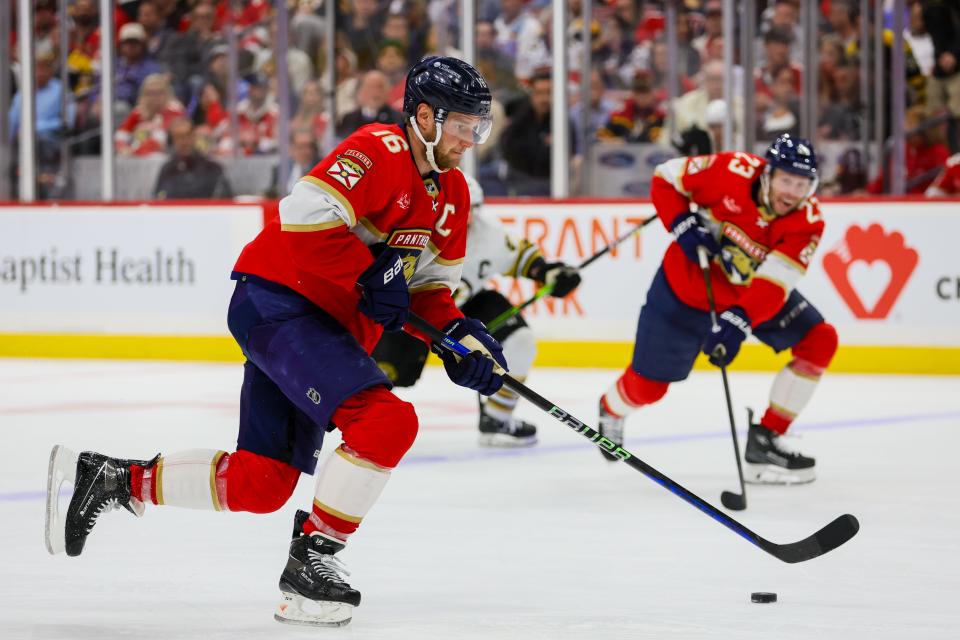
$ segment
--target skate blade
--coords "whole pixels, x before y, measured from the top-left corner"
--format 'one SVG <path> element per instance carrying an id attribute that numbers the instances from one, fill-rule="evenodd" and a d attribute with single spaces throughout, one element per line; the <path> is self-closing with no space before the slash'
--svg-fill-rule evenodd
<path id="1" fill-rule="evenodd" d="M 61 445 L 54 445 L 49 458 L 46 504 L 45 531 L 45 545 L 51 556 L 65 551 L 65 521 L 60 512 L 59 502 L 61 487 L 66 482 L 73 484 L 75 480 L 78 455 L 68 448 Z"/>
<path id="2" fill-rule="evenodd" d="M 776 465 L 752 463 L 747 462 L 744 466 L 744 481 L 749 484 L 786 485 L 808 484 L 815 480 L 815 467 L 804 469 L 787 470 Z"/>
<path id="3" fill-rule="evenodd" d="M 294 593 L 281 592 L 283 599 L 274 614 L 274 620 L 286 624 L 321 627 L 338 627 L 346 625 L 351 621 L 353 606 L 347 603 L 327 601 L 314 601 Z"/>
<path id="4" fill-rule="evenodd" d="M 495 448 L 511 448 L 528 447 L 537 444 L 537 436 L 517 437 L 506 434 L 494 433 L 481 433 L 478 439 L 479 446 Z"/>

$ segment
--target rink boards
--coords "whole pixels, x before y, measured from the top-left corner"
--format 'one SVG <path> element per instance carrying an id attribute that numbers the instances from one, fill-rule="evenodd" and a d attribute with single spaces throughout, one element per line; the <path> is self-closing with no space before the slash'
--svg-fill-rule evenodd
<path id="1" fill-rule="evenodd" d="M 233 287 L 228 275 L 238 253 L 276 209 L 275 204 L 187 204 L 0 206 L 0 356 L 134 358 L 193 360 L 241 360 L 240 351 L 226 332 L 225 311 Z M 960 373 L 960 266 L 953 240 L 960 236 L 960 204 L 952 201 L 886 200 L 825 201 L 826 233 L 799 288 L 838 329 L 842 346 L 831 369 L 850 372 Z M 525 315 L 539 338 L 538 364 L 549 366 L 620 367 L 629 361 L 636 317 L 670 237 L 656 221 L 583 271 L 584 285 L 567 299 L 538 301 Z M 588 201 L 496 200 L 487 203 L 486 215 L 498 215 L 511 232 L 538 242 L 546 256 L 577 264 L 655 212 L 648 202 L 619 200 Z M 735 368 L 761 370 L 776 368 L 783 359 L 756 343 L 746 345 Z M 494 284 L 516 303 L 534 294 L 533 283 L 502 279 Z"/>

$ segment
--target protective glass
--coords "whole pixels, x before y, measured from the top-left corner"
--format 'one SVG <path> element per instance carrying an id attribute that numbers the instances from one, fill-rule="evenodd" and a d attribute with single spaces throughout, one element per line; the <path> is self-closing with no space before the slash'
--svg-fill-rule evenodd
<path id="1" fill-rule="evenodd" d="M 492 119 L 488 116 L 483 117 L 460 114 L 451 114 L 444 122 L 442 126 L 442 132 L 459 140 L 473 144 L 483 144 L 489 137 L 492 127 Z"/>

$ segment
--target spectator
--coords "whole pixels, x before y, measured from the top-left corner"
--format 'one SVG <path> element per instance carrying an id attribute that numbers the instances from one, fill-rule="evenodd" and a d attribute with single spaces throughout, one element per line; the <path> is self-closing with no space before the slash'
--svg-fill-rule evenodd
<path id="1" fill-rule="evenodd" d="M 154 74 L 147 77 L 142 84 L 137 105 L 117 130 L 114 137 L 118 153 L 125 155 L 135 155 L 140 156 L 164 153 L 168 146 L 168 132 L 173 120 L 184 117 L 185 112 L 181 104 L 175 99 L 166 75 L 162 74 Z"/>
<path id="2" fill-rule="evenodd" d="M 758 125 L 757 135 L 759 139 L 772 139 L 786 133 L 794 137 L 799 136 L 799 107 L 798 94 L 794 88 L 795 77 L 791 68 L 785 66 L 776 71 L 770 89 L 770 96 Z"/>
<path id="3" fill-rule="evenodd" d="M 493 95 L 503 101 L 509 101 L 521 96 L 522 92 L 514 72 L 514 60 L 496 46 L 496 31 L 492 22 L 486 21 L 479 21 L 476 28 L 476 50 L 477 67 L 490 86 Z M 494 145 L 486 145 L 487 150 Z"/>
<path id="4" fill-rule="evenodd" d="M 911 49 L 923 75 L 929 78 L 933 73 L 935 62 L 934 46 L 932 38 L 926 28 L 923 13 L 923 3 L 914 0 L 910 4 L 909 13 L 909 23 L 904 32 L 904 37 Z"/>
<path id="5" fill-rule="evenodd" d="M 232 194 L 229 184 L 220 165 L 199 152 L 196 148 L 192 122 L 185 118 L 180 118 L 173 121 L 170 126 L 170 134 L 173 152 L 170 159 L 161 168 L 154 191 L 155 198 L 163 200 L 231 198 Z"/>
<path id="6" fill-rule="evenodd" d="M 280 185 L 280 174 L 279 165 L 273 168 L 270 191 L 271 197 L 283 197 L 289 194 L 296 183 L 301 177 L 310 172 L 320 159 L 318 151 L 317 140 L 310 129 L 295 128 L 292 132 L 289 149 L 291 164 L 286 184 Z"/>
<path id="7" fill-rule="evenodd" d="M 39 168 L 42 196 L 47 197 L 52 194 L 45 187 L 52 186 L 55 174 L 59 173 L 60 147 L 66 132 L 70 127 L 75 115 L 75 106 L 69 93 L 64 91 L 60 80 L 55 77 L 55 62 L 52 54 L 38 55 L 35 61 L 35 92 L 34 96 L 36 125 L 37 164 Z M 17 146 L 22 114 L 22 92 L 18 91 L 11 100 L 8 116 L 10 142 Z M 65 96 L 67 101 L 66 106 L 66 121 L 64 121 L 61 110 Z"/>
<path id="8" fill-rule="evenodd" d="M 838 35 L 846 49 L 859 40 L 859 8 L 854 0 L 831 0 L 828 13 L 828 21 L 834 33 Z"/>
<path id="9" fill-rule="evenodd" d="M 722 0 L 707 0 L 704 7 L 705 19 L 703 33 L 693 39 L 692 44 L 700 55 L 701 59 L 705 60 L 709 57 L 708 52 L 712 41 L 722 37 Z"/>
<path id="10" fill-rule="evenodd" d="M 72 101 L 68 100 L 66 123 L 62 117 L 61 110 L 64 94 L 61 82 L 55 75 L 55 61 L 52 55 L 37 56 L 35 63 L 35 96 L 36 128 L 38 145 L 50 147 L 52 151 L 57 151 L 64 132 L 72 122 L 75 108 Z M 8 116 L 10 141 L 17 139 L 21 122 L 22 94 L 18 91 L 12 99 Z"/>
<path id="11" fill-rule="evenodd" d="M 372 69 L 375 63 L 381 37 L 382 21 L 377 0 L 350 0 L 351 10 L 343 22 L 342 28 L 347 37 L 350 44 L 356 54 L 359 69 L 364 71 Z"/>
<path id="12" fill-rule="evenodd" d="M 95 0 L 76 0 L 71 11 L 72 25 L 69 32 L 67 67 L 69 80 L 74 94 L 79 98 L 89 95 L 93 88 L 99 58 L 100 40 L 99 18 L 98 7 Z"/>
<path id="13" fill-rule="evenodd" d="M 167 28 L 160 15 L 154 3 L 150 0 L 142 0 L 137 10 L 137 22 L 143 26 L 146 36 L 147 55 L 159 61 L 166 59 L 166 49 L 174 38 L 174 32 Z"/>
<path id="14" fill-rule="evenodd" d="M 162 21 L 166 28 L 174 32 L 181 32 L 182 23 L 189 10 L 187 3 L 176 0 L 153 0 Z M 196 4 L 204 4 L 212 5 L 212 1 L 206 1 L 202 0 Z"/>
<path id="15" fill-rule="evenodd" d="M 391 12 L 387 17 L 384 24 L 381 37 L 385 40 L 393 40 L 402 44 L 406 53 L 406 63 L 407 69 L 424 56 L 425 48 L 423 42 L 413 42 L 411 38 L 408 16 L 402 13 Z"/>
<path id="16" fill-rule="evenodd" d="M 781 28 L 771 28 L 764 36 L 765 63 L 756 70 L 755 77 L 755 87 L 758 105 L 762 110 L 766 105 L 763 99 L 771 97 L 773 83 L 781 69 L 785 68 L 789 70 L 794 92 L 798 96 L 801 91 L 801 70 L 799 66 L 791 62 L 789 53 L 793 38 L 792 32 Z"/>
<path id="17" fill-rule="evenodd" d="M 408 65 L 405 51 L 403 46 L 400 42 L 391 40 L 384 40 L 381 44 L 377 59 L 376 68 L 387 77 L 390 88 L 388 94 L 388 104 L 394 109 L 398 111 L 402 110 Z"/>
<path id="18" fill-rule="evenodd" d="M 675 101 L 672 117 L 672 121 L 668 118 L 666 127 L 669 132 L 682 132 L 694 128 L 706 131 L 709 126 L 706 117 L 708 105 L 712 101 L 723 100 L 723 89 L 725 70 L 722 60 L 709 60 L 702 68 L 698 88 L 684 94 Z M 742 115 L 742 103 L 736 96 L 734 100 L 734 123 L 741 121 Z M 664 136 L 661 140 L 665 143 L 670 142 L 670 137 Z M 739 143 L 734 146 L 740 148 Z"/>
<path id="19" fill-rule="evenodd" d="M 605 126 L 598 131 L 599 141 L 606 143 L 650 143 L 659 140 L 663 128 L 665 115 L 658 105 L 653 92 L 650 76 L 641 72 L 633 81 L 631 98 L 624 105 L 622 109 L 612 114 Z"/>
<path id="20" fill-rule="evenodd" d="M 907 89 L 906 100 L 908 106 L 921 105 L 926 104 L 926 79 L 919 67 L 908 42 L 904 41 L 904 70 Z M 892 51 L 894 39 L 892 30 L 884 29 L 882 36 L 883 46 L 881 57 L 884 76 L 889 79 L 892 73 Z M 892 130 L 891 105 L 892 82 L 888 80 L 883 83 L 884 96 L 881 102 L 883 111 L 884 137 L 890 137 Z M 854 29 L 854 38 L 848 42 L 845 51 L 848 60 L 859 60 L 860 44 L 856 36 L 858 32 Z M 849 5 L 851 9 L 851 15 L 857 16 L 858 11 L 855 5 Z M 868 30 L 872 33 L 872 25 Z"/>
<path id="21" fill-rule="evenodd" d="M 313 63 L 307 54 L 291 44 L 287 50 L 287 70 L 291 90 L 296 96 L 301 93 L 307 81 L 314 76 Z M 254 52 L 254 68 L 257 72 L 266 74 L 272 78 L 276 78 L 276 56 L 274 48 L 271 43 L 277 42 L 276 22 L 274 19 L 269 28 L 269 41 Z"/>
<path id="22" fill-rule="evenodd" d="M 356 56 L 350 47 L 339 47 L 336 56 L 336 111 L 337 119 L 341 120 L 344 115 L 355 110 L 357 106 L 356 98 L 359 81 L 357 74 L 357 61 Z"/>
<path id="23" fill-rule="evenodd" d="M 864 108 L 860 99 L 859 76 L 859 69 L 853 62 L 844 62 L 833 71 L 833 76 L 835 95 L 831 102 L 827 103 L 822 109 L 819 124 L 819 136 L 826 140 L 837 140 L 856 141 L 860 139 L 863 122 Z"/>
<path id="24" fill-rule="evenodd" d="M 359 81 L 356 97 L 358 108 L 344 115 L 337 130 L 337 134 L 341 138 L 345 137 L 360 127 L 374 122 L 402 124 L 404 120 L 403 115 L 388 105 L 389 85 L 388 78 L 382 72 L 374 70 L 364 74 Z"/>
<path id="25" fill-rule="evenodd" d="M 581 115 L 583 108 L 583 101 L 578 101 L 571 109 L 571 117 L 577 128 L 577 148 L 585 150 L 587 146 L 587 141 L 594 141 L 598 139 L 598 131 L 604 127 L 619 106 L 610 98 L 605 95 L 605 85 L 602 72 L 599 68 L 594 67 L 591 72 L 590 81 L 590 91 L 587 101 L 586 111 L 587 119 L 587 126 L 586 137 L 580 127 Z"/>
<path id="26" fill-rule="evenodd" d="M 501 11 L 494 23 L 497 48 L 514 62 L 514 75 L 522 82 L 530 78 L 536 65 L 544 58 L 545 46 L 542 40 L 542 25 L 524 6 L 524 0 L 501 0 Z"/>
<path id="27" fill-rule="evenodd" d="M 834 34 L 826 34 L 820 38 L 819 51 L 819 68 L 817 77 L 818 85 L 818 103 L 822 109 L 834 103 L 838 97 L 835 75 L 837 70 L 845 61 L 844 47 L 840 37 Z"/>
<path id="28" fill-rule="evenodd" d="M 948 133 L 950 148 L 955 151 L 960 150 L 960 8 L 957 3 L 940 0 L 927 2 L 923 11 L 923 19 L 934 45 L 935 65 L 930 79 L 929 106 L 932 112 L 945 108 L 950 118 Z"/>
<path id="29" fill-rule="evenodd" d="M 146 41 L 147 35 L 142 25 L 138 23 L 127 23 L 120 29 L 119 38 L 119 53 L 115 78 L 115 96 L 116 100 L 133 107 L 137 101 L 141 84 L 146 77 L 152 74 L 164 72 L 158 62 L 148 55 Z"/>
<path id="30" fill-rule="evenodd" d="M 182 102 L 188 103 L 198 95 L 203 85 L 205 63 L 209 63 L 217 36 L 213 29 L 214 17 L 214 9 L 210 4 L 200 3 L 195 6 L 190 14 L 189 28 L 186 32 L 175 35 L 162 50 L 158 59 L 168 67 L 173 79 L 175 92 Z M 222 54 L 226 55 L 227 51 L 225 47 Z"/>
<path id="31" fill-rule="evenodd" d="M 295 0 L 296 8 L 290 23 L 290 43 L 298 49 L 306 53 L 310 60 L 319 60 L 326 32 L 326 23 L 324 18 L 319 15 L 324 13 L 323 0 Z"/>
<path id="32" fill-rule="evenodd" d="M 35 50 L 45 55 L 50 54 L 55 55 L 59 44 L 59 37 L 56 0 L 34 0 L 34 24 Z"/>
<path id="33" fill-rule="evenodd" d="M 904 127 L 906 137 L 905 180 L 907 194 L 923 194 L 932 183 L 950 155 L 949 148 L 942 142 L 942 137 L 936 127 L 923 127 L 927 117 L 926 109 L 921 106 L 915 106 L 908 109 L 905 116 Z M 886 171 L 868 185 L 867 190 L 874 195 L 888 191 L 891 158 Z"/>
<path id="34" fill-rule="evenodd" d="M 315 140 L 322 140 L 326 132 L 329 122 L 325 107 L 325 102 L 321 86 L 318 81 L 312 80 L 307 82 L 301 95 L 298 109 L 291 123 L 293 129 L 301 131 L 310 131 Z"/>
<path id="35" fill-rule="evenodd" d="M 239 154 L 245 156 L 272 153 L 277 147 L 277 136 L 278 108 L 274 98 L 270 93 L 267 78 L 260 73 L 247 77 L 248 89 L 248 96 L 237 104 L 238 118 Z M 234 153 L 233 147 L 235 143 L 226 129 L 227 121 L 225 118 L 219 125 L 220 133 L 218 148 L 219 155 L 230 155 Z"/>
<path id="36" fill-rule="evenodd" d="M 546 71 L 537 73 L 531 78 L 529 96 L 508 107 L 509 123 L 500 138 L 500 147 L 507 166 L 507 183 L 512 195 L 537 196 L 550 196 L 551 144 L 551 91 L 552 83 L 550 73 Z M 570 140 L 575 141 L 573 126 L 570 130 Z"/>
<path id="37" fill-rule="evenodd" d="M 804 33 L 799 21 L 799 9 L 797 0 L 775 0 L 762 15 L 761 36 L 771 29 L 779 29 L 790 33 L 791 41 L 788 56 L 792 62 L 799 63 L 802 58 L 802 47 L 797 44 L 804 42 Z M 758 46 L 758 53 L 757 62 L 761 64 L 765 62 L 764 57 L 766 51 Z"/>

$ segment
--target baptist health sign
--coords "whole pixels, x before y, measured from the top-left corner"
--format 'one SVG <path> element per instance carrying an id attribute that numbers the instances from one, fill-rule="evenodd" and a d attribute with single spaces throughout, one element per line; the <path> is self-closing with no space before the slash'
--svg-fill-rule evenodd
<path id="1" fill-rule="evenodd" d="M 0 334 L 43 333 L 55 334 L 224 335 L 226 309 L 233 287 L 229 272 L 243 246 L 263 227 L 261 206 L 150 206 L 0 207 Z"/>

